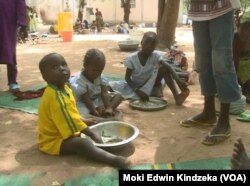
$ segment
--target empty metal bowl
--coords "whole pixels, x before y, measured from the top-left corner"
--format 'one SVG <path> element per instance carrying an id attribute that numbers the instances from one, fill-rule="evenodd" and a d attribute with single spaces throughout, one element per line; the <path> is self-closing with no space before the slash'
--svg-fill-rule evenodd
<path id="1" fill-rule="evenodd" d="M 139 134 L 139 129 L 133 125 L 131 124 L 126 123 L 122 121 L 106 121 L 108 122 L 104 122 L 88 127 L 94 132 L 95 132 L 101 136 L 104 143 L 102 144 L 97 143 L 93 142 L 94 144 L 95 145 L 106 150 L 114 151 L 115 150 L 120 150 L 124 148 L 125 147 L 136 138 Z"/>
<path id="2" fill-rule="evenodd" d="M 119 48 L 123 51 L 133 51 L 137 50 L 139 45 L 139 41 L 135 40 L 123 40 L 125 41 L 120 41 L 118 42 Z"/>

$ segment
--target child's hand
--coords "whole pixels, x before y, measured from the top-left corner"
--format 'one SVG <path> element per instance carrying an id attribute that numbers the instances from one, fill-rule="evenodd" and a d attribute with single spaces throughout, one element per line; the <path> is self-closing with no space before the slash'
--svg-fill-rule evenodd
<path id="1" fill-rule="evenodd" d="M 90 137 L 94 142 L 99 143 L 103 143 L 103 141 L 101 137 L 102 136 L 100 136 L 94 132 L 88 127 L 86 128 L 82 131 L 81 132 Z"/>
<path id="2" fill-rule="evenodd" d="M 100 117 L 104 116 L 105 114 L 105 107 L 104 106 L 100 106 L 98 107 L 97 108 L 97 112 L 98 112 Z"/>
<path id="3" fill-rule="evenodd" d="M 94 110 L 94 111 L 89 114 L 91 114 L 95 116 L 100 117 L 100 113 L 96 110 Z"/>
<path id="4" fill-rule="evenodd" d="M 95 132 L 91 137 L 92 140 L 96 143 L 101 143 L 102 145 L 103 141 L 102 138 L 100 138 L 102 137 L 97 134 Z"/>
<path id="5" fill-rule="evenodd" d="M 138 88 L 135 92 L 142 101 L 148 101 L 149 100 L 149 96 L 145 93 L 139 89 Z"/>
<path id="6" fill-rule="evenodd" d="M 96 120 L 93 118 L 86 118 L 88 119 L 85 118 L 81 120 L 89 126 L 96 124 L 97 124 L 97 120 Z"/>

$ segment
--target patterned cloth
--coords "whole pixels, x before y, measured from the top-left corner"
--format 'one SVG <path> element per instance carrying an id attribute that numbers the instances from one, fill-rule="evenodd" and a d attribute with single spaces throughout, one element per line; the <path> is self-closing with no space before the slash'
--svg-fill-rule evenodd
<path id="1" fill-rule="evenodd" d="M 164 54 L 164 59 L 171 65 L 176 68 L 180 69 L 181 70 L 187 71 L 188 67 L 188 64 L 186 56 L 184 52 L 180 50 L 170 50 L 165 56 Z"/>
<path id="2" fill-rule="evenodd" d="M 194 21 L 203 21 L 210 20 L 225 14 L 233 10 L 230 0 L 190 0 L 188 10 L 189 8 L 188 15 L 189 19 L 193 20 Z"/>

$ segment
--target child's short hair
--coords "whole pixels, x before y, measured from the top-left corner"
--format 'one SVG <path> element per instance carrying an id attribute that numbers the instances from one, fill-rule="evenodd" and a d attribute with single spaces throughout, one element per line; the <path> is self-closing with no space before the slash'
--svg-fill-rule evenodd
<path id="1" fill-rule="evenodd" d="M 155 40 L 156 42 L 157 40 L 157 34 L 156 33 L 152 31 L 147 31 L 149 32 L 145 32 L 143 36 L 142 41 L 145 39 L 150 37 L 151 38 Z"/>
<path id="2" fill-rule="evenodd" d="M 50 53 L 46 55 L 40 60 L 39 65 L 39 69 L 42 74 L 43 74 L 43 73 L 45 70 L 48 63 L 51 62 L 53 54 L 54 55 L 60 55 L 57 53 Z"/>
<path id="3" fill-rule="evenodd" d="M 105 65 L 106 61 L 105 56 L 103 52 L 98 49 L 94 48 L 91 48 L 93 49 L 90 49 L 86 52 L 83 63 L 84 66 L 87 65 L 91 64 L 93 61 L 99 61 L 97 62 L 104 63 Z"/>

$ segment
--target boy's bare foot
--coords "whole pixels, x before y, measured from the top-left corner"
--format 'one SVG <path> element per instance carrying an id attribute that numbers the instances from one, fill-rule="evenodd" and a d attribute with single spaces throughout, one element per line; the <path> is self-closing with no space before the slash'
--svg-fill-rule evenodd
<path id="1" fill-rule="evenodd" d="M 130 169 L 131 165 L 132 164 L 130 160 L 126 158 L 121 156 L 117 156 L 117 157 L 114 162 L 114 166 L 119 168 L 122 169 Z"/>
<path id="2" fill-rule="evenodd" d="M 189 95 L 190 92 L 188 88 L 187 88 L 181 92 L 177 97 L 176 100 L 176 104 L 178 105 L 182 105 L 183 103 Z"/>
<path id="3" fill-rule="evenodd" d="M 233 152 L 231 158 L 231 169 L 234 170 L 250 170 L 250 159 L 247 154 L 244 146 L 242 142 L 241 138 L 238 138 L 235 142 Z"/>

